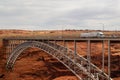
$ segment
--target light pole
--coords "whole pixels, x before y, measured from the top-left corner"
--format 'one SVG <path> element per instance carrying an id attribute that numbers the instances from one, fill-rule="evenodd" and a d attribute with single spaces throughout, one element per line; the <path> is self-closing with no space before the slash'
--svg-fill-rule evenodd
<path id="1" fill-rule="evenodd" d="M 104 33 L 104 24 L 102 23 L 98 23 L 101 24 L 102 24 L 102 29 Z"/>
<path id="2" fill-rule="evenodd" d="M 62 27 L 62 39 L 63 37 L 63 25 Z"/>
<path id="3" fill-rule="evenodd" d="M 104 59 L 105 55 L 104 45 L 105 41 L 103 39 L 102 44 L 102 69 L 103 73 L 104 71 L 105 66 L 104 68 L 105 65 L 105 57 Z M 102 29 L 103 31 L 101 32 L 104 32 L 104 24 L 102 23 L 98 23 L 101 24 L 102 24 Z"/>

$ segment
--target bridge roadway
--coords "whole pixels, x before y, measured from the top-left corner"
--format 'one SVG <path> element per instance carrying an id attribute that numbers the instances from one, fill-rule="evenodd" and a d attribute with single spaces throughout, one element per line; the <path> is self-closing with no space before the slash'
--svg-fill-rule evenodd
<path id="1" fill-rule="evenodd" d="M 60 41 L 64 41 L 62 40 L 67 41 L 74 41 L 72 40 L 79 41 L 85 41 L 89 40 L 94 41 L 101 41 L 105 40 L 116 41 L 120 41 L 120 37 L 110 37 L 96 38 L 81 38 L 83 37 L 76 38 L 70 37 L 72 38 L 68 37 L 70 38 L 66 38 L 52 37 L 41 37 L 37 36 L 39 37 L 13 37 L 3 38 L 6 40 L 45 40 L 54 41 L 55 40 Z"/>

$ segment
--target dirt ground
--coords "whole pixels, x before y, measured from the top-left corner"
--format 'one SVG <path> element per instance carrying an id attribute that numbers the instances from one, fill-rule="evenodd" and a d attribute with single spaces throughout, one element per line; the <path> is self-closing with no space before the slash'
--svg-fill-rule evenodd
<path id="1" fill-rule="evenodd" d="M 76 76 L 70 71 L 61 63 L 54 58 L 43 51 L 39 49 L 35 48 L 30 48 L 26 50 L 20 55 L 15 64 L 13 70 L 9 71 L 6 71 L 5 67 L 6 61 L 6 54 L 3 54 L 2 49 L 2 43 L 0 43 L 1 47 L 0 48 L 0 80 L 78 80 Z M 115 80 L 120 80 L 120 43 L 118 44 L 111 44 L 111 77 Z M 102 63 L 101 62 L 102 58 L 101 53 L 102 55 L 101 48 L 101 43 L 92 43 L 91 46 L 92 46 L 91 51 L 91 58 L 93 63 L 100 68 Z M 82 56 L 86 57 L 86 46 L 87 44 L 83 42 L 78 42 L 77 45 L 77 52 Z M 107 43 L 105 46 L 105 70 L 107 74 Z M 30 35 L 29 31 L 23 33 L 23 31 L 19 31 L 19 34 L 17 32 L 13 31 L 14 32 L 10 31 L 12 32 L 12 36 L 19 35 L 22 33 L 23 34 L 25 34 Z M 69 42 L 68 44 L 67 42 L 67 47 L 74 50 L 73 42 Z M 52 31 L 50 32 L 36 32 L 41 34 L 45 34 L 49 33 L 49 35 L 56 35 L 52 33 L 54 32 Z M 6 36 L 4 32 L 4 34 L 2 33 L 5 31 L 1 32 L 3 36 L 2 37 Z M 59 44 L 63 45 L 62 42 L 56 42 Z M 68 34 L 67 36 L 72 36 Z M 72 33 L 76 34 L 75 32 Z M 60 33 L 59 36 L 61 35 Z M 64 34 L 66 34 L 65 32 Z"/>

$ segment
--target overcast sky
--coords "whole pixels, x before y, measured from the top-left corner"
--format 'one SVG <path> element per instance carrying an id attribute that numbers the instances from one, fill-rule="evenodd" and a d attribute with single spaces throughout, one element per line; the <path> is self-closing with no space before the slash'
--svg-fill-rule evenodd
<path id="1" fill-rule="evenodd" d="M 53 29 L 93 29 L 97 29 L 102 30 L 104 25 L 104 29 L 107 30 L 107 29 L 112 30 L 120 30 L 120 0 L 0 0 L 0 29 L 25 29 L 34 30 Z"/>

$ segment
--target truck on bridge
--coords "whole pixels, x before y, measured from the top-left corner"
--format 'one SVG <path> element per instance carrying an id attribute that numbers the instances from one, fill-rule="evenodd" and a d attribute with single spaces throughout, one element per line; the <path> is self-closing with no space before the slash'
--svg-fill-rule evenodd
<path id="1" fill-rule="evenodd" d="M 104 33 L 102 32 L 90 32 L 86 33 L 81 33 L 80 36 L 81 37 L 85 38 L 90 37 L 94 37 L 92 38 L 96 37 L 94 38 L 99 37 L 105 37 Z"/>

